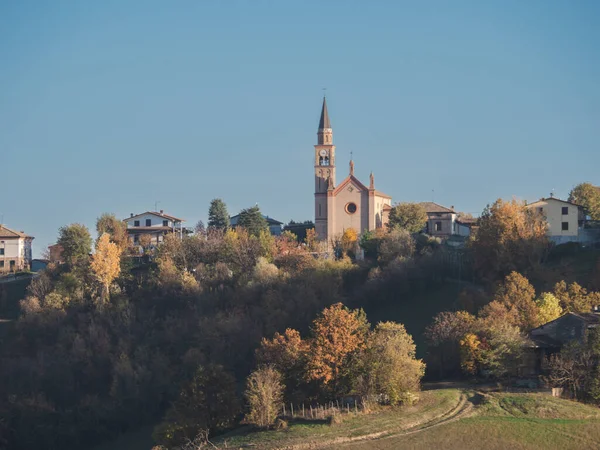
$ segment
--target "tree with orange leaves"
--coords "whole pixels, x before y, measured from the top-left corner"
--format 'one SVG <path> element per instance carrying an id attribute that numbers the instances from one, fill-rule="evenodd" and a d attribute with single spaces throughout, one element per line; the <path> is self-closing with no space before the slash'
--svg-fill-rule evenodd
<path id="1" fill-rule="evenodd" d="M 310 350 L 308 354 L 307 375 L 308 379 L 319 382 L 326 387 L 330 387 L 334 394 L 339 392 L 343 378 L 347 375 L 352 366 L 351 362 L 353 357 L 365 347 L 366 341 L 370 326 L 363 310 L 350 310 L 341 303 L 337 303 L 328 308 L 324 309 L 320 316 L 313 322 L 312 337 L 309 342 Z"/>
<path id="2" fill-rule="evenodd" d="M 256 351 L 256 357 L 258 365 L 271 366 L 284 376 L 284 381 L 286 397 L 290 399 L 294 398 L 299 399 L 302 397 L 302 386 L 304 382 L 304 373 L 309 349 L 306 341 L 302 340 L 300 333 L 296 330 L 288 328 L 283 334 L 275 333 L 273 339 L 262 338 L 261 345 Z"/>
<path id="3" fill-rule="evenodd" d="M 95 253 L 92 257 L 90 266 L 91 270 L 95 277 L 101 284 L 103 288 L 102 296 L 104 300 L 108 295 L 110 286 L 115 278 L 119 276 L 121 268 L 120 263 L 122 249 L 118 244 L 111 242 L 109 233 L 104 233 L 98 240 Z"/>

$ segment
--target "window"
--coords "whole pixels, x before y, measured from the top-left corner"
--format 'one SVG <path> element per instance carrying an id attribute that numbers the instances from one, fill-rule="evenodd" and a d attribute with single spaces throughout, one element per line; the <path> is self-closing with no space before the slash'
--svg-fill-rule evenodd
<path id="1" fill-rule="evenodd" d="M 136 234 L 134 236 L 134 242 L 136 245 L 139 241 L 139 236 L 140 235 Z"/>
<path id="2" fill-rule="evenodd" d="M 321 156 L 319 159 L 319 165 L 322 166 L 329 166 L 329 157 L 326 156 L 324 157 Z"/>
<path id="3" fill-rule="evenodd" d="M 15 266 L 15 260 L 10 260 L 10 267 L 12 270 Z"/>
<path id="4" fill-rule="evenodd" d="M 437 221 L 436 223 L 435 221 L 435 231 L 442 231 L 442 223 L 441 221 Z"/>
<path id="5" fill-rule="evenodd" d="M 543 207 L 539 207 L 539 213 L 542 214 L 543 214 Z"/>
<path id="6" fill-rule="evenodd" d="M 345 209 L 348 214 L 352 214 L 356 213 L 357 209 L 357 205 L 355 203 L 351 202 L 346 205 Z"/>
<path id="7" fill-rule="evenodd" d="M 569 229 L 569 223 L 567 222 L 562 222 L 562 231 L 568 231 Z"/>
<path id="8" fill-rule="evenodd" d="M 140 225 L 140 221 L 139 220 L 135 220 L 134 222 L 134 226 L 137 227 L 141 226 Z"/>
<path id="9" fill-rule="evenodd" d="M 163 220 L 163 226 L 167 227 L 168 225 L 169 227 L 169 223 L 168 220 Z"/>
<path id="10" fill-rule="evenodd" d="M 0 255 L 4 255 L 5 254 L 5 250 L 4 248 L 0 248 Z"/>
<path id="11" fill-rule="evenodd" d="M 0 268 L 4 268 L 4 263 L 5 265 L 4 261 L 0 261 Z"/>
<path id="12" fill-rule="evenodd" d="M 562 215 L 568 215 L 568 207 L 562 207 Z"/>
<path id="13" fill-rule="evenodd" d="M 145 223 L 147 227 L 150 227 L 151 225 L 151 219 L 146 219 Z"/>

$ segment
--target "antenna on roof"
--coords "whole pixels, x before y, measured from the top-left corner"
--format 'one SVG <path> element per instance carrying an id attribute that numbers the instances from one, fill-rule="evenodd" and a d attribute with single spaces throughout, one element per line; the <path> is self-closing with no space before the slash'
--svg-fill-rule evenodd
<path id="1" fill-rule="evenodd" d="M 326 92 L 327 88 L 325 86 L 323 89 L 322 87 L 324 99 L 326 96 Z"/>
<path id="2" fill-rule="evenodd" d="M 550 197 L 553 198 L 554 198 L 554 193 L 555 189 L 553 188 L 550 194 Z"/>

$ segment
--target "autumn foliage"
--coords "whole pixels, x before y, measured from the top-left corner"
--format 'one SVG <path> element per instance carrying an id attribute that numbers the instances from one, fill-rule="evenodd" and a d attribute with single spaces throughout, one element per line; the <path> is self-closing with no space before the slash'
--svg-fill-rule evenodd
<path id="1" fill-rule="evenodd" d="M 104 233 L 99 239 L 96 245 L 96 251 L 91 260 L 90 267 L 92 272 L 96 278 L 101 284 L 103 288 L 103 296 L 108 295 L 110 286 L 116 277 L 118 277 L 121 269 L 120 264 L 120 260 L 122 249 L 118 244 L 111 242 L 109 234 Z"/>

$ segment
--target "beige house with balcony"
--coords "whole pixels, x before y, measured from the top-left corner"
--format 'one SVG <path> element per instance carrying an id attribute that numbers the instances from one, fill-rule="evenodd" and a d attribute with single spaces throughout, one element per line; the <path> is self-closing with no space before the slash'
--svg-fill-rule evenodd
<path id="1" fill-rule="evenodd" d="M 527 207 L 536 211 L 544 215 L 548 223 L 548 235 L 553 242 L 559 244 L 572 241 L 577 242 L 585 221 L 585 213 L 584 208 L 580 205 L 553 197 L 548 197 L 528 204 Z"/>
<path id="2" fill-rule="evenodd" d="M 336 237 L 342 235 L 345 229 L 353 228 L 359 235 L 365 231 L 384 227 L 387 223 L 391 206 L 391 197 L 375 189 L 374 182 L 374 176 L 371 172 L 368 186 L 362 183 L 354 174 L 354 163 L 351 159 L 348 174 L 338 185 L 336 181 L 336 148 L 333 144 L 333 135 L 325 98 L 324 97 L 318 131 L 318 143 L 314 147 L 315 211 L 315 230 L 319 239 L 324 240 L 329 243 Z"/>

